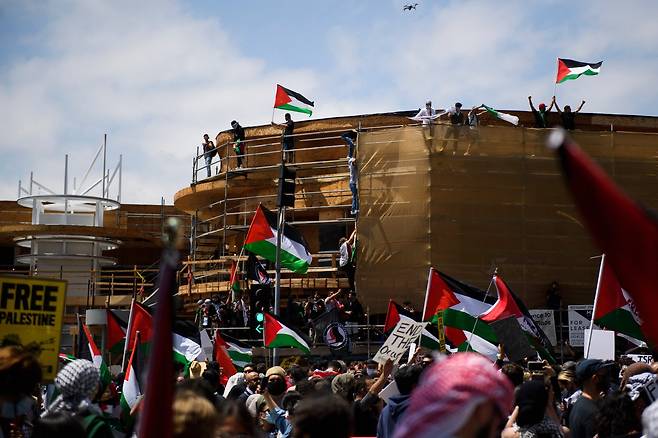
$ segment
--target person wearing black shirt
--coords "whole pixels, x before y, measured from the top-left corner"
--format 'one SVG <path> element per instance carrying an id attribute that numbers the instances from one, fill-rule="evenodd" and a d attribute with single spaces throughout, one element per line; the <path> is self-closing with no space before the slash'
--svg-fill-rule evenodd
<path id="1" fill-rule="evenodd" d="M 282 124 L 277 124 L 273 123 L 271 124 L 281 126 L 284 128 L 282 141 L 283 157 L 283 161 L 287 163 L 294 163 L 294 140 L 293 136 L 294 128 L 294 123 L 289 113 L 285 113 L 285 122 Z"/>
<path id="2" fill-rule="evenodd" d="M 535 119 L 535 128 L 548 128 L 547 116 L 550 111 L 555 103 L 555 97 L 553 97 L 551 104 L 547 109 L 545 103 L 540 103 L 538 107 L 539 111 L 534 107 L 531 96 L 528 96 L 528 99 L 530 107 Z"/>
<path id="3" fill-rule="evenodd" d="M 569 105 L 564 105 L 564 111 L 561 111 L 559 106 L 554 99 L 556 109 L 559 114 L 561 119 L 562 125 L 566 130 L 571 130 L 575 129 L 575 115 L 580 112 L 585 103 L 583 99 L 580 105 L 576 111 L 572 111 Z"/>
<path id="4" fill-rule="evenodd" d="M 364 311 L 362 305 L 358 300 L 356 294 L 353 290 L 350 290 L 347 300 L 344 305 L 343 309 L 346 316 L 348 322 L 360 323 L 364 315 Z"/>
<path id="5" fill-rule="evenodd" d="M 210 140 L 208 134 L 204 134 L 203 138 L 204 142 L 202 143 L 204 154 L 204 158 L 206 165 L 207 177 L 211 177 L 211 169 L 212 159 L 217 153 L 214 143 Z"/>
<path id="6" fill-rule="evenodd" d="M 245 145 L 243 144 L 245 139 L 245 134 L 244 129 L 237 121 L 233 120 L 231 123 L 234 143 L 233 148 L 236 154 L 237 162 L 237 168 L 239 169 L 243 168 L 243 158 L 245 151 Z"/>
<path id="7" fill-rule="evenodd" d="M 455 155 L 459 144 L 459 138 L 461 127 L 465 121 L 464 113 L 461 112 L 462 104 L 458 102 L 446 113 L 449 115 L 450 123 L 446 130 L 445 138 L 439 149 L 439 153 L 442 153 L 447 145 L 449 140 L 453 140 L 453 155 Z"/>
<path id="8" fill-rule="evenodd" d="M 596 433 L 596 414 L 600 411 L 599 403 L 602 398 L 602 394 L 606 393 L 610 385 L 610 368 L 613 363 L 592 359 L 585 359 L 578 363 L 576 367 L 576 379 L 582 384 L 582 393 L 573 406 L 569 415 L 568 427 L 571 431 L 572 438 L 592 438 Z"/>

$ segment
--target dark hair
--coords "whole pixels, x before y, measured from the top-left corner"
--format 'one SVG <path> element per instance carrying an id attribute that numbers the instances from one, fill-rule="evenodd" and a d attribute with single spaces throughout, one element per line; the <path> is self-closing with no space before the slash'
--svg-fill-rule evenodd
<path id="1" fill-rule="evenodd" d="M 604 398 L 600 406 L 600 409 L 595 418 L 595 422 L 599 438 L 607 438 L 615 436 L 624 436 L 633 431 L 637 432 L 642 431 L 642 426 L 635 410 L 634 402 L 625 394 L 619 391 L 615 391 Z"/>
<path id="2" fill-rule="evenodd" d="M 517 419 L 517 424 L 522 427 L 528 427 L 541 422 L 545 414 L 548 401 L 548 391 L 544 381 L 532 380 L 522 384 L 519 388 L 516 395 L 516 403 L 519 407 L 519 411 Z"/>
<path id="3" fill-rule="evenodd" d="M 514 387 L 518 387 L 523 383 L 524 375 L 524 371 L 522 367 L 516 364 L 512 363 L 504 364 L 501 369 L 501 373 L 505 375 L 510 381 Z"/>
<path id="4" fill-rule="evenodd" d="M 289 412 L 289 414 L 294 415 L 294 411 L 296 406 L 302 398 L 302 396 L 299 392 L 295 391 L 287 391 L 284 395 L 281 401 L 281 408 Z"/>
<path id="5" fill-rule="evenodd" d="M 417 364 L 413 364 L 398 369 L 394 376 L 394 379 L 397 385 L 399 391 L 401 395 L 406 395 L 410 394 L 416 385 L 417 385 L 424 367 Z"/>
<path id="6" fill-rule="evenodd" d="M 347 239 L 346 237 L 345 237 L 341 237 L 339 240 L 339 245 L 343 246 L 341 245 L 348 240 Z"/>
<path id="7" fill-rule="evenodd" d="M 7 346 L 2 348 L 3 357 L 7 365 L 3 364 L 3 368 L 0 372 L 0 396 L 11 398 L 17 397 L 21 395 L 30 395 L 34 391 L 36 386 L 42 378 L 42 369 L 36 357 L 17 346 Z"/>
<path id="8" fill-rule="evenodd" d="M 265 374 L 267 370 L 267 367 L 265 363 L 261 362 L 256 365 L 256 371 L 260 374 Z"/>
<path id="9" fill-rule="evenodd" d="M 293 426 L 293 438 L 346 438 L 350 436 L 352 425 L 352 413 L 348 404 L 339 397 L 332 394 L 316 397 L 312 397 L 303 399 L 297 404 L 294 417 L 292 418 Z"/>
<path id="10" fill-rule="evenodd" d="M 210 369 L 207 368 L 202 374 L 201 378 L 204 380 L 215 390 L 218 388 L 220 375 L 216 370 Z"/>
<path id="11" fill-rule="evenodd" d="M 34 438 L 50 438 L 54 437 L 81 438 L 85 438 L 87 435 L 82 424 L 71 415 L 64 412 L 55 412 L 36 420 L 33 427 L 31 436 Z"/>
<path id="12" fill-rule="evenodd" d="M 240 429 L 247 431 L 246 436 L 259 436 L 256 430 L 253 419 L 251 416 L 244 403 L 240 403 L 232 400 L 227 400 L 221 405 L 217 411 L 219 421 L 218 422 L 220 426 L 230 418 L 233 418 L 238 424 Z"/>
<path id="13" fill-rule="evenodd" d="M 214 392 L 214 387 L 207 380 L 202 378 L 203 379 L 185 379 L 177 383 L 175 389 L 177 393 L 186 392 L 191 392 L 197 395 L 206 399 L 210 402 L 215 406 L 218 404 Z"/>
<path id="14" fill-rule="evenodd" d="M 231 126 L 237 125 L 239 123 L 235 120 L 232 120 L 230 124 L 231 124 Z"/>
<path id="15" fill-rule="evenodd" d="M 332 360 L 328 362 L 328 367 L 332 368 L 337 371 L 341 372 L 343 371 L 341 362 L 340 362 L 337 360 Z"/>
<path id="16" fill-rule="evenodd" d="M 291 377 L 294 382 L 297 383 L 301 381 L 306 380 L 308 376 L 308 373 L 306 369 L 298 365 L 293 365 L 288 370 Z"/>
<path id="17" fill-rule="evenodd" d="M 256 367 L 254 363 L 248 363 L 243 366 L 243 369 L 248 368 L 252 368 L 255 372 L 256 368 Z"/>

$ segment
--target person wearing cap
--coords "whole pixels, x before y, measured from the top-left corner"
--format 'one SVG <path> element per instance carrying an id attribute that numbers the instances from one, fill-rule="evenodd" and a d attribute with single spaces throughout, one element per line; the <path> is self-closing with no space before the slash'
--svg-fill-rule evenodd
<path id="1" fill-rule="evenodd" d="M 436 110 L 432 108 L 432 102 L 428 99 L 425 104 L 425 108 L 419 110 L 419 112 L 412 118 L 414 119 L 421 120 L 423 126 L 429 126 L 436 115 Z"/>
<path id="2" fill-rule="evenodd" d="M 465 117 L 461 110 L 462 106 L 461 102 L 456 102 L 454 106 L 450 108 L 447 112 L 450 121 L 450 125 L 447 127 L 444 140 L 438 151 L 439 153 L 443 152 L 449 141 L 453 141 L 453 155 L 455 155 L 458 148 L 461 126 L 465 124 Z"/>
<path id="3" fill-rule="evenodd" d="M 534 107 L 531 96 L 528 96 L 528 99 L 530 107 L 535 119 L 535 128 L 548 128 L 547 115 L 553 107 L 555 103 L 555 95 L 552 99 L 551 104 L 547 109 L 545 103 L 540 103 L 538 107 L 539 111 Z"/>
<path id="4" fill-rule="evenodd" d="M 514 389 L 508 378 L 498 371 L 488 359 L 476 353 L 457 353 L 437 362 L 427 369 L 417 387 L 413 392 L 407 411 L 395 431 L 394 438 L 412 437 L 417 438 L 480 437 L 498 437 L 512 409 Z"/>
<path id="5" fill-rule="evenodd" d="M 595 359 L 585 359 L 578 363 L 575 370 L 577 382 L 581 385 L 582 393 L 573 406 L 569 415 L 569 426 L 572 438 L 592 438 L 596 432 L 596 416 L 599 411 L 599 406 L 598 402 L 603 398 L 603 394 L 607 391 L 610 385 L 610 368 L 613 363 Z"/>

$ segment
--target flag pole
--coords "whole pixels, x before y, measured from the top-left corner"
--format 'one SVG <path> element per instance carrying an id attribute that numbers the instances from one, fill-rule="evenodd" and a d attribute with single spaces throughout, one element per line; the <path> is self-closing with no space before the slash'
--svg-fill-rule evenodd
<path id="1" fill-rule="evenodd" d="M 494 282 L 498 272 L 498 268 L 496 266 L 495 270 L 485 294 L 485 296 L 483 302 L 486 303 L 486 299 L 487 299 L 492 285 Z M 477 324 L 479 320 L 479 316 L 475 318 L 475 322 L 474 323 L 473 328 L 469 336 L 467 350 L 472 349 L 471 343 Z"/>
<path id="2" fill-rule="evenodd" d="M 277 238 L 276 251 L 275 266 L 276 272 L 275 277 L 276 281 L 275 285 L 274 308 L 274 313 L 278 318 L 280 315 L 280 297 L 281 291 L 280 287 L 281 279 L 281 265 L 280 254 L 282 241 L 282 237 L 284 232 L 285 220 L 285 206 L 281 205 L 279 207 L 277 229 Z M 277 365 L 278 352 L 275 347 L 273 350 L 273 365 Z"/>
<path id="3" fill-rule="evenodd" d="M 422 320 L 424 321 L 426 318 L 425 312 L 427 304 L 429 292 L 430 288 L 431 278 L 433 268 L 434 267 L 430 266 L 428 275 L 428 279 L 426 288 L 426 292 L 424 301 L 423 308 Z"/>
<path id="4" fill-rule="evenodd" d="M 584 350 L 584 356 L 586 359 L 589 358 L 589 351 L 591 344 L 592 332 L 596 313 L 596 309 L 598 302 L 601 283 L 604 266 L 605 260 L 605 254 L 602 254 L 601 259 L 600 268 L 597 280 L 597 283 L 595 295 L 591 319 L 590 322 L 586 347 Z"/>
<path id="5" fill-rule="evenodd" d="M 131 303 L 127 328 L 126 331 L 126 335 L 124 341 L 124 346 L 121 366 L 121 370 L 125 372 L 126 364 L 126 360 L 127 352 L 130 346 L 128 345 L 129 343 L 132 325 L 134 304 L 135 302 L 135 297 L 133 296 Z"/>

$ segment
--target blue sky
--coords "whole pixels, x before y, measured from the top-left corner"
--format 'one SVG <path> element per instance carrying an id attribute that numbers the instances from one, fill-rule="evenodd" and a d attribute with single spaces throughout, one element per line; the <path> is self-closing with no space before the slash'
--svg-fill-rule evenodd
<path id="1" fill-rule="evenodd" d="M 565 105 L 587 100 L 584 111 L 657 115 L 658 89 L 653 86 L 658 75 L 658 2 L 597 0 L 569 1 L 520 1 L 450 0 L 420 1 L 416 12 L 402 12 L 403 0 L 310 2 L 306 1 L 188 1 L 0 0 L 0 151 L 0 199 L 15 199 L 18 178 L 26 179 L 32 169 L 40 181 L 55 187 L 62 183 L 64 153 L 71 153 L 72 174 L 80 177 L 107 132 L 111 163 L 124 154 L 124 202 L 157 203 L 162 195 L 170 203 L 175 192 L 190 182 L 192 155 L 204 132 L 214 135 L 235 118 L 246 126 L 270 121 L 274 87 L 277 82 L 302 93 L 316 102 L 315 118 L 418 108 L 429 97 L 441 108 L 459 100 L 468 106 L 483 103 L 502 109 L 525 109 L 529 93 L 539 102 L 551 99 L 557 56 L 586 61 L 604 61 L 601 75 L 558 85 L 558 100 Z"/>

